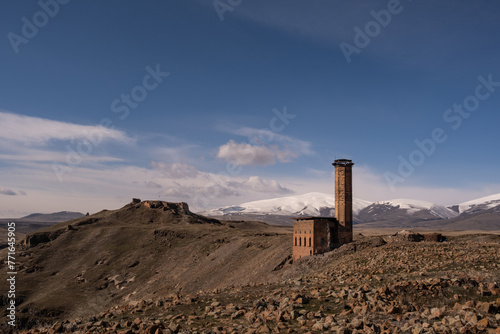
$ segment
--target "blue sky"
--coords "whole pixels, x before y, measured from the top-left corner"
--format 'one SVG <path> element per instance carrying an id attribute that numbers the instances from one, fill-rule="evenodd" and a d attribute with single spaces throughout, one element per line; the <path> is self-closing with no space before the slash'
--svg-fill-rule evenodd
<path id="1" fill-rule="evenodd" d="M 488 1 L 319 1 L 264 0 L 102 1 L 55 0 L 23 1 L 7 0 L 0 5 L 0 32 L 3 36 L 0 53 L 0 217 L 14 217 L 29 213 L 67 210 L 95 212 L 103 208 L 118 208 L 134 197 L 186 202 L 198 210 L 248 201 L 309 192 L 333 192 L 332 163 L 335 158 L 349 158 L 355 161 L 355 197 L 373 201 L 400 198 L 429 200 L 441 204 L 453 204 L 500 192 L 498 147 L 500 112 L 500 4 Z"/>

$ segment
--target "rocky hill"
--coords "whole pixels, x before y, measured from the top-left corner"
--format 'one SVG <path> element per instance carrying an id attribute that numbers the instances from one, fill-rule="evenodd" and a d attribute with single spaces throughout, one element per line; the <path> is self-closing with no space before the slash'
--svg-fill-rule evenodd
<path id="1" fill-rule="evenodd" d="M 278 270 L 289 260 L 291 252 L 289 229 L 269 226 L 263 223 L 241 222 L 226 223 L 191 213 L 185 203 L 169 203 L 157 201 L 135 201 L 118 210 L 101 212 L 47 228 L 27 236 L 23 246 L 17 246 L 17 269 L 18 323 L 22 326 L 31 326 L 45 320 L 87 316 L 113 305 L 177 293 L 193 293 L 226 288 L 230 286 L 266 282 L 276 280 L 273 270 Z M 6 273 L 6 257 L 2 256 L 1 272 Z M 8 299 L 3 295 L 2 307 Z"/>

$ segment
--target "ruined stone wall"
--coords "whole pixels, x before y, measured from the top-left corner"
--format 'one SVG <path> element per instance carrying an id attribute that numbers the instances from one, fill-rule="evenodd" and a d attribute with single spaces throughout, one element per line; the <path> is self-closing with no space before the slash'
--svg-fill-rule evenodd
<path id="1" fill-rule="evenodd" d="M 336 223 L 335 219 L 323 218 L 315 218 L 314 231 L 314 241 L 315 241 L 313 253 L 320 254 L 333 250 L 336 242 L 337 236 L 337 232 Z"/>
<path id="2" fill-rule="evenodd" d="M 171 211 L 174 213 L 185 213 L 189 212 L 189 207 L 187 203 L 183 202 L 176 203 L 170 202 L 160 201 L 146 200 L 142 202 L 145 207 L 152 209 L 162 209 L 165 211 Z M 133 203 L 140 203 L 140 199 L 135 199 L 134 198 Z M 139 200 L 139 202 L 136 201 Z"/>

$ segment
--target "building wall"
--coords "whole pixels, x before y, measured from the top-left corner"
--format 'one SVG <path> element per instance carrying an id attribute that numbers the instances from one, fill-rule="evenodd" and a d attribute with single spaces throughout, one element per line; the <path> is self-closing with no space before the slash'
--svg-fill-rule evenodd
<path id="1" fill-rule="evenodd" d="M 335 218 L 329 218 L 313 217 L 310 219 L 298 219 L 294 222 L 293 239 L 293 262 L 302 257 L 324 253 L 332 250 L 339 245 L 339 233 L 338 235 L 339 225 Z"/>
<path id="2" fill-rule="evenodd" d="M 353 241 L 353 235 L 352 224 L 349 224 L 349 226 L 343 226 L 339 224 L 338 228 L 338 244 L 342 245 L 343 244 L 349 243 Z"/>
<path id="3" fill-rule="evenodd" d="M 313 254 L 321 254 L 333 250 L 336 242 L 336 237 L 337 233 L 336 222 L 334 218 L 329 219 L 327 218 L 315 218 L 314 229 L 314 247 Z"/>
<path id="4" fill-rule="evenodd" d="M 293 231 L 293 261 L 305 256 L 309 256 L 314 254 L 313 240 L 314 238 L 314 220 L 302 220 L 300 221 L 295 221 Z"/>

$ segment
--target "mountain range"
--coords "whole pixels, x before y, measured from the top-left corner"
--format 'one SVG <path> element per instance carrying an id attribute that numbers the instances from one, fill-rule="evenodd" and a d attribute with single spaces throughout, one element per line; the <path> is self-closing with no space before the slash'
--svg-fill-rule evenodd
<path id="1" fill-rule="evenodd" d="M 381 228 L 387 227 L 402 228 L 415 228 L 419 227 L 468 230 L 500 230 L 500 193 L 475 199 L 447 207 L 442 205 L 420 200 L 406 199 L 397 199 L 374 202 L 353 198 L 353 205 L 354 223 L 360 227 Z M 295 217 L 318 216 L 334 217 L 335 213 L 335 197 L 331 194 L 312 192 L 301 195 L 289 196 L 243 203 L 199 212 L 199 214 L 220 219 L 241 221 L 246 220 L 260 221 L 276 225 L 291 226 Z M 62 211 L 49 214 L 34 213 L 21 218 L 9 219 L 0 219 L 0 236 L 5 236 L 7 222 L 16 221 L 16 232 L 22 236 L 53 224 L 83 217 L 84 213 L 76 212 Z M 0 248 L 5 247 L 4 243 L 0 243 Z"/>
<path id="2" fill-rule="evenodd" d="M 425 201 L 409 199 L 396 199 L 384 201 L 372 202 L 355 198 L 353 200 L 354 224 L 365 224 L 375 227 L 403 227 L 401 228 L 432 226 L 447 226 L 452 229 L 454 224 L 461 229 L 475 229 L 480 218 L 486 219 L 488 224 L 481 223 L 482 228 L 500 230 L 500 194 L 493 195 L 476 199 L 448 207 Z M 228 206 L 202 212 L 201 214 L 222 219 L 237 220 L 255 219 L 270 223 L 282 225 L 292 225 L 292 217 L 315 216 L 328 216 L 333 217 L 335 213 L 335 200 L 333 195 L 314 192 L 302 195 L 292 196 L 249 202 L 237 205 Z M 464 221 L 470 222 L 465 225 Z"/>

